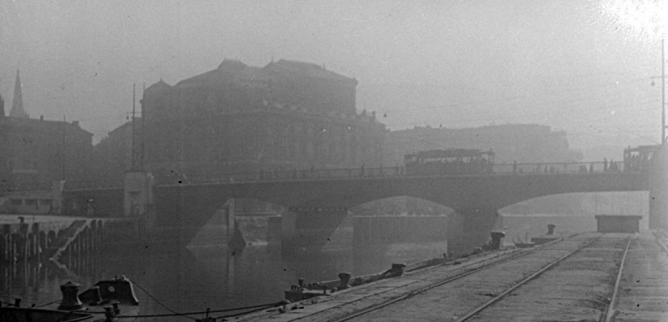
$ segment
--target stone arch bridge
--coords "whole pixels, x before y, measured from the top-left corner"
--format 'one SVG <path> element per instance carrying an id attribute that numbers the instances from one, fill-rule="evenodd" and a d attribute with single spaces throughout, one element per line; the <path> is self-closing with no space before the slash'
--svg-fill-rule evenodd
<path id="1" fill-rule="evenodd" d="M 538 197 L 567 193 L 590 192 L 637 191 L 649 191 L 649 175 L 645 172 L 544 173 L 539 171 L 532 173 L 499 173 L 442 176 L 411 176 L 399 175 L 383 176 L 365 176 L 300 178 L 296 175 L 288 180 L 261 180 L 242 182 L 210 182 L 190 183 L 186 182 L 157 185 L 152 189 L 153 200 L 150 230 L 168 240 L 187 243 L 221 206 L 230 198 L 251 198 L 271 202 L 285 207 L 290 210 L 283 215 L 283 245 L 323 245 L 348 213 L 347 209 L 370 201 L 397 196 L 410 196 L 432 201 L 457 210 L 448 227 L 448 245 L 463 245 L 468 248 L 485 242 L 497 219 L 497 210 L 516 203 Z M 95 212 L 123 213 L 123 190 L 119 188 L 68 190 L 64 192 L 63 205 L 65 211 L 74 212 L 87 208 L 80 204 L 93 203 Z"/>

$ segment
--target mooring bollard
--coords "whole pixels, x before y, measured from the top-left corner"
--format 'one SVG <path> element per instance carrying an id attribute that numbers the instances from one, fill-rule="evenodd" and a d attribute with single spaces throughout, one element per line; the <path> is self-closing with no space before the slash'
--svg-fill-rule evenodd
<path id="1" fill-rule="evenodd" d="M 554 230 L 556 226 L 557 225 L 552 224 L 548 224 L 548 230 L 547 235 L 552 235 L 554 234 Z"/>
<path id="2" fill-rule="evenodd" d="M 303 288 L 304 286 L 304 280 L 305 279 L 302 278 L 298 279 L 298 284 L 300 288 Z"/>
<path id="3" fill-rule="evenodd" d="M 104 307 L 105 313 L 105 322 L 111 322 L 113 321 L 115 316 L 114 315 L 113 310 L 112 312 L 112 307 Z"/>
<path id="4" fill-rule="evenodd" d="M 346 272 L 343 272 L 338 274 L 339 279 L 340 279 L 338 287 L 338 290 L 341 290 L 346 289 L 350 287 L 349 283 L 350 277 L 351 279 L 351 274 Z"/>
<path id="5" fill-rule="evenodd" d="M 500 249 L 501 243 L 501 239 L 506 236 L 504 232 L 501 232 L 495 231 L 490 233 L 492 241 L 491 242 L 490 248 L 493 250 L 497 250 Z"/>
<path id="6" fill-rule="evenodd" d="M 119 315 L 121 311 L 120 312 L 119 304 L 120 302 L 116 300 L 115 300 L 110 303 L 112 303 L 113 311 L 115 315 Z"/>
<path id="7" fill-rule="evenodd" d="M 61 303 L 58 308 L 60 310 L 68 310 L 68 311 L 81 309 L 83 307 L 82 302 L 78 299 L 79 284 L 70 281 L 61 285 L 60 288 L 63 297 Z"/>

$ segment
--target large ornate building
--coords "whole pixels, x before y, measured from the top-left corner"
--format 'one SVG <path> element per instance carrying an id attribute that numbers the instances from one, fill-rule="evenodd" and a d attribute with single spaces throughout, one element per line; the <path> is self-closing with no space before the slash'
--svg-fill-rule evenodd
<path id="1" fill-rule="evenodd" d="M 171 87 L 161 80 L 146 89 L 142 101 L 142 126 L 144 135 L 134 147 L 143 151 L 144 168 L 158 175 L 175 172 L 192 175 L 212 173 L 235 173 L 265 170 L 290 170 L 357 167 L 361 165 L 376 166 L 382 162 L 385 126 L 377 121 L 374 113 L 356 112 L 355 101 L 357 81 L 330 71 L 316 64 L 283 60 L 260 67 L 249 66 L 239 61 L 226 59 L 214 70 L 181 81 Z"/>

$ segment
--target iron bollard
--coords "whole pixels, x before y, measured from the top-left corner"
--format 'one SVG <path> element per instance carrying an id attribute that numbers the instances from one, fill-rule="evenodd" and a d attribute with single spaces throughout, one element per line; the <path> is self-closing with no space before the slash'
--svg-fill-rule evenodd
<path id="1" fill-rule="evenodd" d="M 338 290 L 341 290 L 346 289 L 350 287 L 349 282 L 351 275 L 350 273 L 343 272 L 338 274 L 339 279 L 340 279 L 338 287 Z"/>
<path id="2" fill-rule="evenodd" d="M 83 307 L 82 302 L 78 299 L 79 284 L 70 281 L 61 285 L 60 288 L 63 297 L 61 303 L 58 307 L 59 310 L 68 310 L 68 311 L 81 309 Z"/>
<path id="3" fill-rule="evenodd" d="M 112 310 L 112 307 L 105 307 L 105 322 L 111 322 L 113 321 L 115 316 Z"/>
<path id="4" fill-rule="evenodd" d="M 552 235 L 554 234 L 554 230 L 556 226 L 557 225 L 552 224 L 548 224 L 548 230 L 547 235 Z"/>

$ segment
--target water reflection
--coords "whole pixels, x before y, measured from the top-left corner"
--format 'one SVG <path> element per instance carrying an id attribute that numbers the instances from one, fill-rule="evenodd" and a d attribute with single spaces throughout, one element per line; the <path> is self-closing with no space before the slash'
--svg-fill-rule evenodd
<path id="1" fill-rule="evenodd" d="M 334 279 L 340 271 L 357 271 L 350 250 L 335 251 L 284 258 L 279 248 L 265 246 L 250 246 L 240 252 L 230 252 L 225 246 L 213 246 L 178 249 L 154 255 L 146 248 L 135 253 L 105 254 L 75 258 L 66 258 L 63 263 L 58 264 L 50 261 L 34 262 L 5 263 L 0 266 L 0 299 L 8 301 L 17 296 L 23 298 L 24 305 L 41 304 L 60 299 L 59 285 L 71 280 L 80 283 L 84 289 L 100 280 L 119 275 L 125 275 L 142 288 L 136 290 L 141 305 L 142 314 L 168 312 L 163 306 L 176 311 L 193 311 L 247 306 L 280 301 L 283 297 L 283 290 L 300 278 L 314 281 Z M 374 265 L 367 262 L 360 266 L 369 273 L 385 269 L 380 265 Z M 163 305 L 157 303 L 140 289 L 145 289 Z"/>
<path id="2" fill-rule="evenodd" d="M 0 300 L 10 301 L 14 295 L 22 297 L 24 305 L 40 304 L 60 299 L 59 285 L 71 280 L 80 283 L 84 289 L 100 280 L 123 274 L 150 293 L 161 305 L 140 289 L 135 289 L 140 302 L 142 314 L 170 312 L 164 307 L 180 312 L 239 307 L 275 302 L 283 299 L 283 291 L 301 277 L 309 281 L 334 280 L 339 272 L 351 272 L 354 276 L 385 271 L 392 263 L 401 262 L 407 263 L 440 256 L 447 251 L 446 242 L 390 244 L 364 251 L 347 249 L 332 250 L 314 254 L 283 257 L 280 248 L 265 245 L 251 246 L 239 252 L 232 252 L 224 246 L 205 246 L 177 249 L 155 255 L 149 247 L 142 247 L 131 252 L 127 251 L 75 258 L 64 258 L 60 264 L 44 261 L 40 263 L 5 263 L 0 266 Z M 589 223 L 590 218 L 551 216 L 508 216 L 504 222 L 509 231 L 506 243 L 516 236 L 523 235 L 527 226 L 531 226 L 530 237 L 543 234 L 548 223 L 557 224 L 557 230 L 573 232 L 594 229 Z M 183 321 L 182 317 L 173 321 Z"/>

